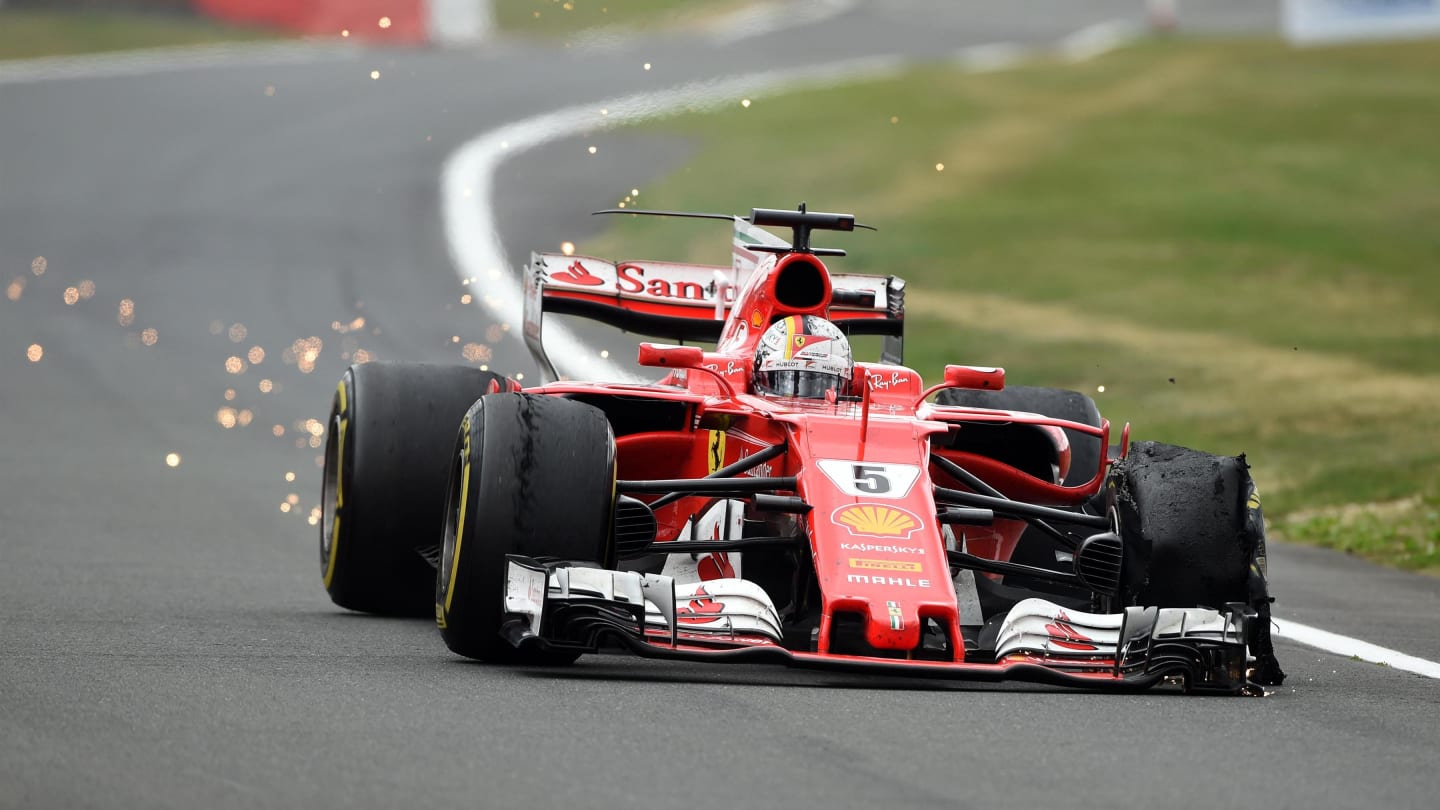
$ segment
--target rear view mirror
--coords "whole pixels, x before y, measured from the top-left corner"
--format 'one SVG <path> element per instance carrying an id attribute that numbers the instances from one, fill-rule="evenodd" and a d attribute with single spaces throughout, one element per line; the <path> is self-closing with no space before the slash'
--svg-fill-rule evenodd
<path id="1" fill-rule="evenodd" d="M 642 366 L 651 367 L 686 368 L 698 368 L 704 360 L 704 352 L 700 347 L 667 345 L 640 343 L 637 362 Z"/>
<path id="2" fill-rule="evenodd" d="M 1005 373 L 1004 369 L 996 368 L 956 365 L 946 365 L 944 373 L 945 387 L 997 391 L 1004 389 Z"/>

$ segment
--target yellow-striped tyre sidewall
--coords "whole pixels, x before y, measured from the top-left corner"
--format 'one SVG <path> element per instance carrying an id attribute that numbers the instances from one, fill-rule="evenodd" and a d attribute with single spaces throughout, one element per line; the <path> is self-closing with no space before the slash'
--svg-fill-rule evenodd
<path id="1" fill-rule="evenodd" d="M 331 588 L 335 573 L 339 550 L 341 526 L 344 506 L 345 470 L 345 448 L 350 416 L 348 386 L 350 375 L 348 371 L 338 385 L 329 425 L 325 461 L 322 519 L 320 531 L 320 547 L 323 584 L 327 591 Z"/>
<path id="2" fill-rule="evenodd" d="M 439 570 L 437 574 L 437 594 L 435 612 L 438 627 L 444 630 L 447 626 L 447 618 L 452 604 L 467 518 L 467 503 L 469 499 L 471 462 L 471 416 L 468 412 L 461 422 L 457 463 L 458 471 L 452 474 L 458 479 L 458 487 L 451 493 L 456 502 L 452 507 L 447 503 L 448 510 L 453 517 L 453 527 L 447 525 Z"/>

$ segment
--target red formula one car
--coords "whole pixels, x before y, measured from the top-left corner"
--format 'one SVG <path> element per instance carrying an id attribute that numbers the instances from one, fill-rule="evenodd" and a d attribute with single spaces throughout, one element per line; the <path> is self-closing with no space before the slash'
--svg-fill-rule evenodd
<path id="1" fill-rule="evenodd" d="M 1082 393 L 1005 385 L 1002 369 L 950 364 L 933 386 L 902 364 L 905 284 L 898 278 L 831 273 L 824 259 L 844 252 L 811 246 L 811 233 L 859 228 L 851 215 L 810 212 L 755 208 L 748 217 L 684 214 L 734 222 L 734 265 L 719 267 L 534 254 L 526 276 L 525 337 L 543 371 L 557 379 L 540 339 L 544 311 L 584 315 L 633 332 L 714 343 L 715 347 L 640 344 L 638 362 L 656 370 L 656 383 L 554 381 L 533 388 L 469 367 L 374 363 L 350 367 L 337 390 L 326 448 L 320 549 L 324 584 L 337 605 L 378 613 L 433 612 L 446 645 L 457 654 L 498 663 L 565 664 L 606 647 L 655 658 L 754 662 L 968 680 L 1019 679 L 1092 688 L 1140 689 L 1169 681 L 1195 691 L 1238 693 L 1283 679 L 1270 645 L 1263 518 L 1244 460 L 1143 441 L 1110 446 L 1111 426 Z M 879 362 L 854 362 L 848 341 L 852 335 L 882 335 Z M 791 229 L 788 244 L 761 226 Z"/>

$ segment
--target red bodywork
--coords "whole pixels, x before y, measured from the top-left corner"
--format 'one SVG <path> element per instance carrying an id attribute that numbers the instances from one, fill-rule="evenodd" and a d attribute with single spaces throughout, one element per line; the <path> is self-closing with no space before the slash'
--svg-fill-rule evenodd
<path id="1" fill-rule="evenodd" d="M 1003 370 L 949 366 L 946 382 L 927 390 L 918 372 L 898 364 L 857 363 L 849 395 L 832 402 L 769 399 L 751 394 L 752 360 L 764 328 L 784 316 L 812 313 L 840 323 L 896 317 L 884 305 L 836 304 L 832 275 L 818 255 L 797 252 L 763 255 L 736 244 L 736 268 L 636 263 L 614 265 L 587 258 L 541 255 L 528 294 L 548 308 L 557 301 L 666 319 L 723 320 L 715 352 L 674 351 L 642 344 L 641 363 L 669 372 L 656 384 L 555 382 L 528 392 L 594 398 L 608 396 L 674 401 L 690 408 L 684 428 L 628 433 L 616 438 L 619 480 L 699 478 L 777 444 L 787 452 L 745 475 L 796 477 L 795 494 L 812 507 L 803 520 L 823 603 L 814 655 L 828 655 L 835 615 L 849 611 L 863 617 L 865 640 L 878 651 L 913 651 L 920 645 L 923 620 L 933 620 L 959 641 L 961 619 L 932 487 L 966 488 L 931 461 L 932 452 L 951 459 L 1009 498 L 1046 506 L 1073 506 L 1096 494 L 1103 482 L 1103 466 L 1082 486 L 1060 486 L 1070 455 L 1062 427 L 1089 434 L 1108 446 L 1109 423 L 1098 428 L 1024 413 L 936 405 L 926 397 L 943 387 L 1002 388 Z M 943 446 L 946 435 L 980 424 L 1036 425 L 1052 438 L 1056 475 L 1048 481 L 988 457 Z M 1007 561 L 1026 525 L 1021 519 L 997 519 L 992 526 L 954 528 L 971 555 Z M 674 540 L 707 499 L 688 495 L 656 509 L 659 542 Z M 706 270 L 733 279 L 747 262 L 752 271 L 737 284 L 701 285 Z M 964 644 L 955 643 L 955 666 L 1001 668 L 1031 660 L 963 665 Z M 1108 672 L 1114 661 L 1107 658 L 1071 672 Z M 526 332 L 538 342 L 538 312 L 527 316 Z M 750 638 L 750 646 L 778 646 L 766 638 Z M 692 638 L 695 652 L 715 647 Z M 694 280 L 682 288 L 676 268 Z M 789 653 L 792 663 L 808 657 L 804 651 Z"/>

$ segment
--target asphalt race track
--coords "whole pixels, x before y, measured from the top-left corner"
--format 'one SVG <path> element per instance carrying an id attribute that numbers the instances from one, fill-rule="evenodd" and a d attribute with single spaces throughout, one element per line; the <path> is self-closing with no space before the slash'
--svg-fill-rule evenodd
<path id="1" fill-rule="evenodd" d="M 468 343 L 503 372 L 529 368 L 517 345 L 481 307 L 465 304 L 440 221 L 438 183 L 445 157 L 476 134 L 550 110 L 709 76 L 816 63 L 864 53 L 940 56 L 961 46 L 1000 41 L 1047 43 L 1088 24 L 1135 12 L 1134 2 L 979 4 L 934 2 L 865 4 L 798 37 L 774 33 L 718 47 L 691 40 L 576 51 L 502 42 L 454 52 L 316 50 L 312 57 L 47 81 L 0 82 L 0 396 L 0 807 L 933 807 L 1433 807 L 1440 783 L 1440 681 L 1281 642 L 1288 683 L 1266 699 L 1199 699 L 1166 692 L 1120 697 L 1024 686 L 997 688 L 591 657 L 562 672 L 491 668 L 449 655 L 430 622 L 361 617 L 333 608 L 320 585 L 312 511 L 319 502 L 319 471 L 305 420 L 325 419 L 333 386 L 350 356 L 457 362 Z M 1308 549 L 1277 546 L 1270 557 L 1279 616 L 1440 661 L 1440 583 Z M 589 212 L 686 159 L 685 144 L 630 142 L 572 170 L 557 153 L 524 155 L 502 168 L 495 196 L 502 237 L 512 257 L 584 232 Z M 1195 24 L 1247 28 L 1273 24 L 1273 10 L 1238 1 L 1195 10 Z"/>

